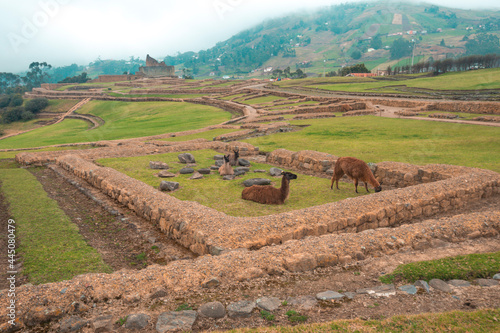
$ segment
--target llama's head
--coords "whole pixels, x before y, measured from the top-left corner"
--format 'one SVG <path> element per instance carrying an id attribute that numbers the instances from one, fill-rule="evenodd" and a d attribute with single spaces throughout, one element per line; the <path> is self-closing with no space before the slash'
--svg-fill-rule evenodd
<path id="1" fill-rule="evenodd" d="M 380 181 L 379 186 L 375 187 L 375 192 L 378 192 L 382 191 L 382 186 L 381 188 L 382 182 L 381 183 Z"/>
<path id="2" fill-rule="evenodd" d="M 230 160 L 229 155 L 224 155 L 224 163 L 229 163 Z"/>
<path id="3" fill-rule="evenodd" d="M 233 149 L 235 160 L 238 160 L 239 156 L 239 149 L 240 148 L 236 147 Z"/>
<path id="4" fill-rule="evenodd" d="M 294 174 L 289 172 L 282 172 L 281 175 L 282 175 L 289 180 L 296 179 L 297 179 L 297 175 Z"/>

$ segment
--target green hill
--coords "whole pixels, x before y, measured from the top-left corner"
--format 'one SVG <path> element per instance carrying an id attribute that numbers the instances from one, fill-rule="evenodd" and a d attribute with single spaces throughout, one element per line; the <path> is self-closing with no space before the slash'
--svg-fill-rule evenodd
<path id="1" fill-rule="evenodd" d="M 209 49 L 196 52 L 187 52 L 174 57 L 169 56 L 164 59 L 167 64 L 190 68 L 196 76 L 207 76 L 212 72 L 218 76 L 226 74 L 261 76 L 266 74 L 265 69 L 270 67 L 283 69 L 289 66 L 292 70 L 303 68 L 309 74 L 321 74 L 345 66 L 363 62 L 370 70 L 411 63 L 411 55 L 391 60 L 390 49 L 394 41 L 402 37 L 414 46 L 413 61 L 425 60 L 431 57 L 435 60 L 464 54 L 466 41 L 481 32 L 500 36 L 500 13 L 492 11 L 478 11 L 444 8 L 433 5 L 384 2 L 345 4 L 322 8 L 315 12 L 299 13 L 266 21 L 250 29 L 241 32 Z"/>

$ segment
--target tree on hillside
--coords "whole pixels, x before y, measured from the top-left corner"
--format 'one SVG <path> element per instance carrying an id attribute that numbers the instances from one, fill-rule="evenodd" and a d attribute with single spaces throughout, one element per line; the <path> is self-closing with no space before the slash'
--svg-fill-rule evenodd
<path id="1" fill-rule="evenodd" d="M 500 44 L 499 39 L 497 36 L 490 34 L 483 33 L 476 36 L 475 39 L 470 39 L 465 45 L 466 51 L 466 55 L 477 55 L 496 54 L 500 53 Z"/>
<path id="2" fill-rule="evenodd" d="M 49 105 L 48 99 L 44 98 L 34 98 L 36 99 L 31 99 L 25 102 L 25 110 L 33 113 L 37 113 L 41 111 Z"/>
<path id="3" fill-rule="evenodd" d="M 381 35 L 377 35 L 373 37 L 370 43 L 370 47 L 376 49 L 376 50 L 382 48 L 382 40 L 380 36 Z"/>
<path id="4" fill-rule="evenodd" d="M 361 52 L 358 50 L 356 50 L 351 53 L 351 57 L 355 60 L 357 60 L 361 58 L 362 56 Z"/>
<path id="5" fill-rule="evenodd" d="M 394 41 L 392 46 L 390 50 L 391 55 L 391 59 L 397 59 L 411 55 L 412 49 L 412 47 L 411 42 L 401 37 L 400 38 Z"/>
<path id="6" fill-rule="evenodd" d="M 32 90 L 33 88 L 40 87 L 42 83 L 47 82 L 50 76 L 46 71 L 53 67 L 45 62 L 32 62 L 29 66 L 29 70 L 25 77 L 22 78 L 27 87 L 28 91 Z"/>

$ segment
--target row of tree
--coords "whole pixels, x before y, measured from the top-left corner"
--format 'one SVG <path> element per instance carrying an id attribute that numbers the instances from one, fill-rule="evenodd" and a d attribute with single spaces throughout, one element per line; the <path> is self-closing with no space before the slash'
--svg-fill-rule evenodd
<path id="1" fill-rule="evenodd" d="M 417 63 L 412 66 L 408 65 L 391 68 L 390 65 L 387 69 L 388 75 L 419 73 L 426 73 L 430 72 L 438 74 L 454 71 L 464 71 L 482 68 L 495 68 L 500 67 L 500 54 L 489 54 L 487 55 L 476 55 L 461 57 L 456 59 L 450 58 L 435 61 L 432 59 L 422 62 Z"/>

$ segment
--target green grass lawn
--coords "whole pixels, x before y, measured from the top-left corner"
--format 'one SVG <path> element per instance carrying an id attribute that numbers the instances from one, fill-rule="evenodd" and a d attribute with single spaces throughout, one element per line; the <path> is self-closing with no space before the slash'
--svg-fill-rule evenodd
<path id="1" fill-rule="evenodd" d="M 493 89 L 500 89 L 500 68 L 461 72 L 451 72 L 433 77 L 425 77 L 420 74 L 411 75 L 412 78 L 398 81 L 380 81 L 370 78 L 341 77 L 323 78 L 310 78 L 298 80 L 292 80 L 274 84 L 281 87 L 296 86 L 302 86 L 326 90 L 356 92 L 367 92 L 375 90 L 378 92 L 399 92 L 390 87 L 396 85 L 403 85 L 412 88 L 420 88 L 434 90 L 470 90 Z"/>
<path id="2" fill-rule="evenodd" d="M 68 111 L 75 105 L 79 102 L 79 100 L 65 99 L 61 99 L 59 100 L 55 99 L 51 99 L 47 108 L 42 111 L 43 112 L 50 112 L 63 113 Z"/>
<path id="3" fill-rule="evenodd" d="M 472 254 L 427 261 L 416 262 L 400 265 L 391 273 L 380 277 L 380 280 L 384 283 L 392 283 L 396 280 L 401 280 L 413 283 L 418 280 L 423 280 L 428 281 L 432 279 L 441 279 L 445 281 L 455 279 L 469 280 L 477 278 L 490 278 L 499 271 L 500 263 L 500 252 L 494 252 L 496 253 Z"/>
<path id="4" fill-rule="evenodd" d="M 58 206 L 57 202 L 49 198 L 41 185 L 31 173 L 24 169 L 1 169 L 0 174 L 1 190 L 9 204 L 9 211 L 12 217 L 16 222 L 16 235 L 19 242 L 19 252 L 23 257 L 23 269 L 22 274 L 28 276 L 31 283 L 36 284 L 66 280 L 80 274 L 92 272 L 111 272 L 111 268 L 104 263 L 100 254 L 86 243 L 80 234 L 78 229 Z"/>
<path id="5" fill-rule="evenodd" d="M 244 141 L 256 146 L 262 151 L 269 152 L 279 148 L 285 148 L 292 151 L 307 150 L 315 150 L 338 156 L 353 156 L 371 162 L 394 161 L 422 165 L 433 163 L 439 163 L 482 168 L 500 172 L 500 128 L 476 125 L 454 124 L 439 122 L 432 122 L 409 119 L 392 119 L 373 116 L 361 117 L 337 117 L 333 118 L 290 121 L 294 125 L 311 125 L 299 131 L 295 132 L 273 134 L 268 136 L 253 138 Z"/>
<path id="6" fill-rule="evenodd" d="M 274 214 L 327 203 L 367 194 L 363 188 L 358 195 L 354 191 L 354 185 L 347 183 L 339 183 L 340 190 L 330 190 L 330 179 L 314 177 L 296 173 L 299 179 L 291 181 L 289 198 L 284 205 L 264 205 L 241 199 L 241 193 L 244 188 L 242 182 L 247 179 L 254 178 L 267 178 L 272 180 L 275 187 L 281 186 L 281 177 L 273 178 L 268 173 L 253 173 L 254 169 L 263 169 L 269 171 L 271 165 L 252 163 L 251 170 L 245 175 L 230 181 L 223 181 L 221 176 L 215 171 L 200 180 L 190 180 L 191 175 L 180 175 L 165 180 L 172 180 L 180 183 L 180 189 L 170 194 L 181 200 L 196 201 L 204 205 L 226 213 L 233 216 L 258 216 Z M 177 157 L 179 152 L 159 155 L 124 158 L 101 159 L 96 162 L 102 165 L 113 168 L 131 177 L 157 188 L 162 179 L 155 176 L 158 171 L 149 169 L 149 161 L 153 160 L 166 162 L 170 167 L 169 171 L 176 174 L 184 165 L 179 163 Z M 210 150 L 191 151 L 195 157 L 197 164 L 195 170 L 215 164 L 213 156 L 221 153 Z M 214 193 L 225 193 L 223 200 Z"/>
<path id="7" fill-rule="evenodd" d="M 160 140 L 165 141 L 175 142 L 192 140 L 202 138 L 209 140 L 211 140 L 216 137 L 220 135 L 230 133 L 242 131 L 243 130 L 233 129 L 212 129 L 214 130 L 210 130 L 194 134 L 189 135 L 172 137 Z"/>
<path id="8" fill-rule="evenodd" d="M 245 100 L 238 99 L 234 100 L 244 104 L 248 104 L 250 105 L 266 103 L 274 102 L 278 101 L 285 100 L 285 98 L 277 96 L 271 95 L 269 96 L 259 97 L 246 100 Z"/>
<path id="9" fill-rule="evenodd" d="M 33 152 L 50 151 L 71 150 L 90 149 L 95 147 L 88 145 L 78 145 L 80 146 L 59 147 L 53 147 L 38 149 L 27 150 L 13 151 L 0 152 L 0 160 L 3 159 L 10 159 L 15 158 L 16 155 L 23 152 Z"/>
<path id="10" fill-rule="evenodd" d="M 337 320 L 325 323 L 309 324 L 303 324 L 292 326 L 277 326 L 273 325 L 265 327 L 253 328 L 240 328 L 229 331 L 235 333 L 320 333 L 324 332 L 353 333 L 397 333 L 401 332 L 410 333 L 421 333 L 425 332 L 444 333 L 452 332 L 475 333 L 488 333 L 499 332 L 499 323 L 500 309 L 482 309 L 474 311 L 454 311 L 443 313 L 437 313 L 413 315 L 402 315 L 380 320 L 371 319 L 371 320 L 356 319 L 346 320 Z M 215 332 L 223 333 L 220 330 Z"/>
<path id="11" fill-rule="evenodd" d="M 101 117 L 106 123 L 102 126 L 88 132 L 88 124 L 82 120 L 72 119 L 67 119 L 58 124 L 36 129 L 30 132 L 0 141 L 0 149 L 7 148 L 24 148 L 58 144 L 129 138 L 155 135 L 164 133 L 182 131 L 202 128 L 207 126 L 221 123 L 230 119 L 230 113 L 214 107 L 200 105 L 188 103 L 164 102 L 143 102 L 139 103 L 125 102 L 91 101 L 78 110 L 78 113 L 88 113 Z"/>

